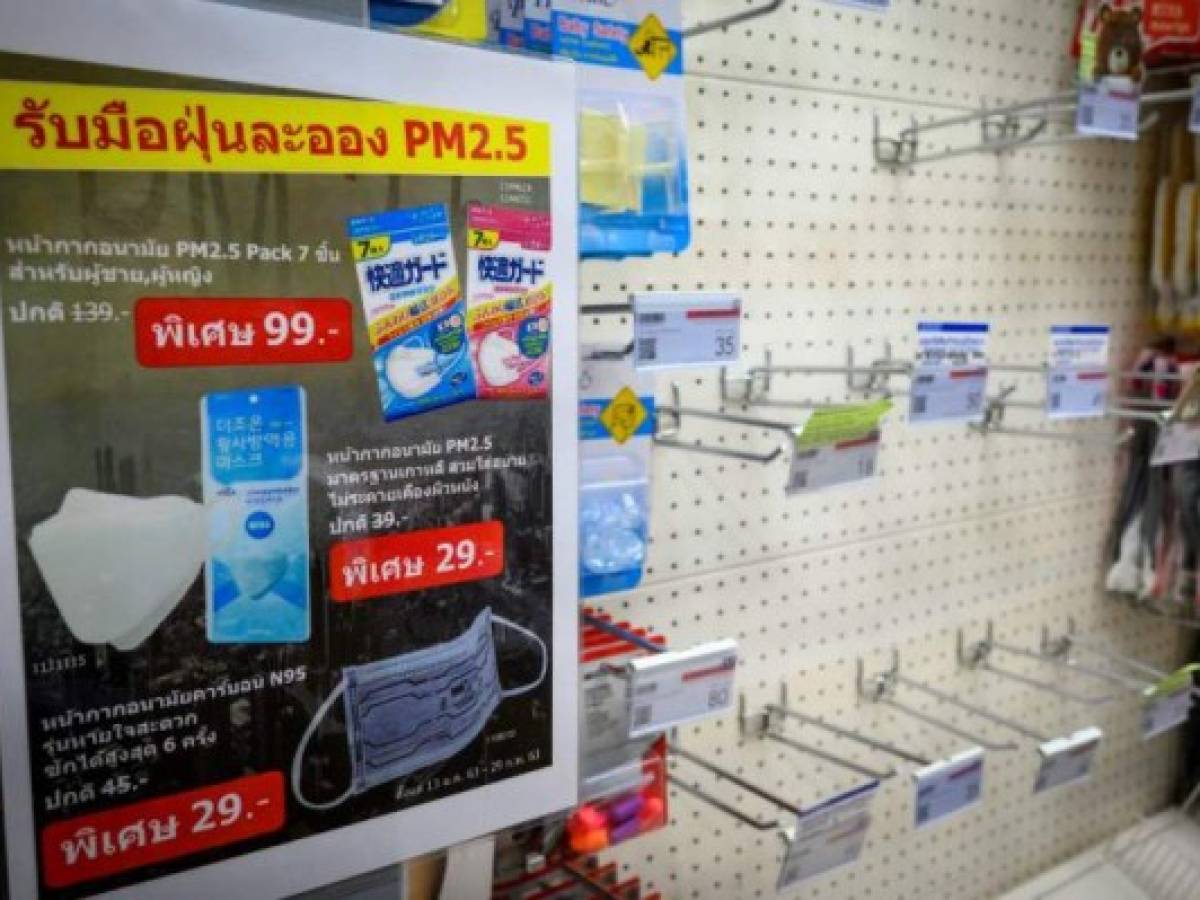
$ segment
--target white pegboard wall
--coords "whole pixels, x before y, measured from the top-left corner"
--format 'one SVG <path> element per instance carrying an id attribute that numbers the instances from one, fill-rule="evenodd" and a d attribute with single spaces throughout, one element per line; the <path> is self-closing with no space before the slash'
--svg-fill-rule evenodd
<path id="1" fill-rule="evenodd" d="M 865 485 L 790 498 L 784 496 L 785 460 L 765 466 L 666 449 L 655 452 L 652 546 L 644 587 L 600 602 L 603 608 L 665 632 L 678 647 L 732 633 L 741 642 L 739 683 L 753 708 L 772 701 L 786 679 L 792 706 L 937 755 L 960 749 L 962 742 L 855 698 L 855 659 L 879 672 L 898 647 L 905 672 L 1054 734 L 1097 723 L 1106 738 L 1093 780 L 1034 798 L 1035 749 L 1022 737 L 1018 752 L 988 755 L 984 804 L 951 821 L 914 833 L 908 765 L 882 787 L 867 848 L 859 865 L 806 884 L 797 895 L 822 898 L 989 898 L 1128 825 L 1167 801 L 1175 773 L 1175 738 L 1142 743 L 1131 697 L 1094 711 L 956 667 L 955 630 L 979 639 L 992 619 L 1000 640 L 1036 649 L 1044 626 L 1062 632 L 1068 620 L 1109 646 L 1168 667 L 1189 648 L 1172 626 L 1125 611 L 1102 595 L 1103 549 L 1119 475 L 1116 453 L 1099 446 L 970 434 L 964 426 L 910 427 L 899 397 L 885 424 L 879 476 Z M 848 344 L 865 360 L 881 355 L 886 343 L 898 359 L 911 358 L 919 318 L 987 319 L 995 361 L 1030 364 L 1045 360 L 1050 324 L 1105 321 L 1113 327 L 1114 359 L 1127 362 L 1143 341 L 1144 239 L 1153 151 L 1104 143 L 1046 146 L 998 158 L 973 155 L 897 174 L 877 168 L 871 154 L 872 117 L 878 115 L 884 135 L 956 109 L 1057 93 L 1070 85 L 1074 0 L 1011 0 L 1002 4 L 898 0 L 883 14 L 815 0 L 789 0 L 776 15 L 694 40 L 686 50 L 694 243 L 680 256 L 583 265 L 583 303 L 615 302 L 644 290 L 736 290 L 744 297 L 743 359 L 757 363 L 769 347 L 777 363 L 841 364 Z M 672 827 L 612 852 L 615 859 L 672 898 L 770 898 L 784 849 L 778 837 L 743 826 L 685 794 L 672 792 Z M 731 717 L 683 730 L 687 746 L 805 805 L 855 783 L 858 776 L 770 743 L 742 740 Z M 780 441 L 771 431 L 685 420 L 683 438 L 764 451 Z M 837 401 L 847 397 L 840 376 L 776 378 L 772 397 Z M 716 410 L 721 400 L 715 371 L 674 373 L 686 405 Z M 789 733 L 877 768 L 889 758 L 791 722 Z M 583 321 L 584 340 L 628 341 L 629 320 L 601 316 Z M 680 764 L 680 773 L 762 816 L 771 811 L 751 797 Z M 760 1 L 684 0 L 688 21 L 705 21 Z M 1013 409 L 1008 424 L 1085 433 L 1100 423 L 1047 426 L 1037 412 Z M 997 374 L 991 384 L 1015 382 L 1021 399 L 1041 398 L 1040 378 Z M 1000 740 L 1004 730 L 938 707 L 936 714 Z M 1005 656 L 1004 665 L 1047 680 L 1057 675 L 1045 664 Z M 970 128 L 937 132 L 928 149 L 978 139 Z M 754 407 L 738 412 L 787 420 L 787 409 Z M 1106 687 L 1073 675 L 1067 682 L 1080 691 Z M 671 375 L 659 376 L 659 401 L 668 401 Z M 907 701 L 936 711 L 915 693 Z"/>

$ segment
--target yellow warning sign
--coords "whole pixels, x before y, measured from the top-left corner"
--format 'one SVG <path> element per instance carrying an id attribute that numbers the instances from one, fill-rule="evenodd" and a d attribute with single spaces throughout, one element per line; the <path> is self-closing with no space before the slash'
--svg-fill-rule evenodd
<path id="1" fill-rule="evenodd" d="M 641 23 L 633 33 L 629 40 L 628 47 L 650 79 L 655 80 L 666 70 L 678 53 L 678 48 L 657 16 L 651 12 Z"/>
<path id="2" fill-rule="evenodd" d="M 600 421 L 618 444 L 623 444 L 632 437 L 646 420 L 648 412 L 635 392 L 625 385 L 601 412 Z"/>

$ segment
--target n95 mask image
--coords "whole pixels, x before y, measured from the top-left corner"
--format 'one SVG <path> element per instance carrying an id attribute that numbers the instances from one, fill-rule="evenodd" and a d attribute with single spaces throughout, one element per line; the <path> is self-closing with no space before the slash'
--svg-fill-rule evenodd
<path id="1" fill-rule="evenodd" d="M 329 810 L 375 786 L 400 779 L 454 756 L 475 741 L 502 700 L 526 693 L 539 686 L 547 673 L 548 655 L 544 642 L 534 632 L 484 609 L 462 635 L 446 642 L 367 664 L 345 668 L 338 686 L 324 701 L 306 729 L 293 759 L 291 783 L 294 796 L 303 806 L 316 810 Z M 351 774 L 350 784 L 340 796 L 327 802 L 314 802 L 305 796 L 301 784 L 305 752 L 317 729 L 339 698 L 343 701 Z M 530 683 L 505 690 L 501 684 L 492 631 L 494 624 L 513 630 L 537 647 L 541 662 L 538 676 Z"/>
<path id="2" fill-rule="evenodd" d="M 206 585 L 208 639 L 215 643 L 288 643 L 308 641 L 310 627 L 308 513 L 305 394 L 297 385 L 210 393 L 201 400 L 204 497 L 209 508 L 208 525 L 209 548 Z"/>
<path id="3" fill-rule="evenodd" d="M 503 207 L 474 204 L 468 209 L 468 291 L 467 322 L 477 394 L 482 399 L 512 399 L 545 397 L 549 388 L 552 285 L 547 273 L 551 244 L 551 219 L 549 214 Z"/>
<path id="4" fill-rule="evenodd" d="M 202 505 L 179 495 L 141 498 L 76 488 L 69 489 L 58 512 L 33 528 L 29 542 L 32 554 L 55 604 L 74 638 L 85 644 L 110 644 L 122 651 L 135 650 L 173 610 L 196 579 L 205 556 L 207 517 Z"/>
<path id="5" fill-rule="evenodd" d="M 449 214 L 445 204 L 430 204 L 351 218 L 347 225 L 373 357 L 373 363 L 384 419 L 389 422 L 475 397 L 475 383 L 468 343 L 466 317 L 451 239 Z"/>

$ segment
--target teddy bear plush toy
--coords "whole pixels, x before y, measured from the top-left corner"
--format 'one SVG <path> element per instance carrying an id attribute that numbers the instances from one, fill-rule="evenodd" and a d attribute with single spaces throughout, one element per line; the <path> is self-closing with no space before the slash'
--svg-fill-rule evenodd
<path id="1" fill-rule="evenodd" d="M 1137 6 L 1118 11 L 1107 3 L 1103 3 L 1098 10 L 1096 32 L 1096 52 L 1093 76 L 1096 81 L 1107 76 L 1123 76 L 1140 83 L 1143 73 L 1142 57 L 1143 49 L 1141 29 L 1142 10 Z"/>

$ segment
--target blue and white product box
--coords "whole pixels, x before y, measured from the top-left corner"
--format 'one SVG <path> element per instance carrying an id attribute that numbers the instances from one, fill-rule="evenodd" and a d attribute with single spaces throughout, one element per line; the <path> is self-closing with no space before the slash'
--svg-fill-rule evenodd
<path id="1" fill-rule="evenodd" d="M 476 397 L 476 392 L 466 326 L 466 314 L 450 236 L 449 217 L 445 204 L 432 204 L 352 218 L 347 225 L 360 288 L 384 419 L 389 422 Z"/>
<path id="2" fill-rule="evenodd" d="M 554 0 L 552 17 L 553 53 L 579 62 L 580 256 L 617 258 L 685 250 L 690 240 L 686 137 L 686 112 L 683 75 L 681 0 L 613 0 L 600 4 L 590 0 Z"/>
<path id="3" fill-rule="evenodd" d="M 909 418 L 912 423 L 980 421 L 983 417 L 988 374 L 987 343 L 989 328 L 987 323 L 961 322 L 920 322 L 918 326 L 918 346 L 911 383 Z"/>
<path id="4" fill-rule="evenodd" d="M 1046 416 L 1052 419 L 1067 419 L 1101 417 L 1106 414 L 1109 386 L 1109 360 L 1110 328 L 1105 325 L 1064 325 L 1051 327 L 1046 386 Z"/>
<path id="5" fill-rule="evenodd" d="M 524 24 L 526 0 L 488 0 L 489 42 L 515 49 L 525 47 Z"/>
<path id="6" fill-rule="evenodd" d="M 552 30 L 552 15 L 554 0 L 524 0 L 522 23 L 523 44 L 525 48 L 536 52 L 550 53 L 553 47 Z"/>
<path id="7" fill-rule="evenodd" d="M 305 394 L 300 386 L 278 386 L 210 393 L 201 399 L 203 491 L 209 519 L 209 556 L 206 563 L 207 636 L 212 643 L 291 643 L 308 641 L 310 632 L 308 509 Z"/>
<path id="8" fill-rule="evenodd" d="M 579 389 L 580 491 L 579 509 L 580 597 L 589 597 L 635 588 L 643 576 L 649 534 L 650 473 L 655 417 L 654 376 L 637 371 L 620 347 L 582 346 Z"/>

